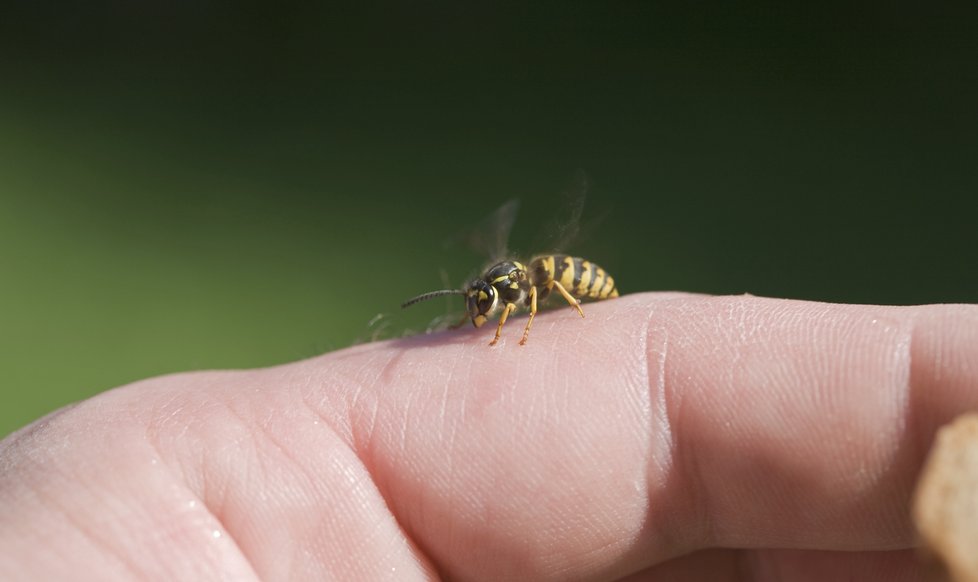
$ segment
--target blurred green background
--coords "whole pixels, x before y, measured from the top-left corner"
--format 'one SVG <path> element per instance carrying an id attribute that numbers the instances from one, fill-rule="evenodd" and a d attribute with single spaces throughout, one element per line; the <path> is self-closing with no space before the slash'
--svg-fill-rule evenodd
<path id="1" fill-rule="evenodd" d="M 972 15 L 944 6 L 851 3 L 841 7 L 687 3 L 362 3 L 342 9 L 320 5 L 189 2 L 44 3 L 15 0 L 0 9 L 0 436 L 74 399 L 147 376 L 190 369 L 271 365 L 338 349 L 370 335 L 367 322 L 378 313 L 397 313 L 400 300 L 441 285 L 442 270 L 458 285 L 482 259 L 442 244 L 446 237 L 478 221 L 510 197 L 524 201 L 514 232 L 514 247 L 523 250 L 552 215 L 576 169 L 584 169 L 592 180 L 584 218 L 608 215 L 577 251 L 613 271 L 623 292 L 667 289 L 887 304 L 978 301 L 978 243 L 978 49 Z M 437 301 L 396 318 L 392 327 L 422 325 L 446 307 Z"/>

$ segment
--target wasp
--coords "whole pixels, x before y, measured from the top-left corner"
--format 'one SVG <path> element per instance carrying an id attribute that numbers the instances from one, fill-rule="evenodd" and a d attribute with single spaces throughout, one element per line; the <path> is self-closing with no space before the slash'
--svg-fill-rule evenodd
<path id="1" fill-rule="evenodd" d="M 600 300 L 618 297 L 618 291 L 613 277 L 599 265 L 582 258 L 559 254 L 549 254 L 534 258 L 526 265 L 514 259 L 507 259 L 496 262 L 486 269 L 483 275 L 471 281 L 461 289 L 444 289 L 421 294 L 403 303 L 402 308 L 433 298 L 451 295 L 463 295 L 465 300 L 466 314 L 458 324 L 463 325 L 466 319 L 470 319 L 476 328 L 480 328 L 497 312 L 501 312 L 494 337 L 488 345 L 493 346 L 498 342 L 505 322 L 517 309 L 529 309 L 529 317 L 519 344 L 525 346 L 539 304 L 547 299 L 555 289 L 583 318 L 584 312 L 580 305 L 581 299 Z M 505 210 L 515 212 L 515 201 L 499 210 Z"/>

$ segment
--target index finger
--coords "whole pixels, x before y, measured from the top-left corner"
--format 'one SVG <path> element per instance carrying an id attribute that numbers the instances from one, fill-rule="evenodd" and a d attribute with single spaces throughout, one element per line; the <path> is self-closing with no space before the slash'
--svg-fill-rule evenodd
<path id="1" fill-rule="evenodd" d="M 40 421 L 0 442 L 0 497 L 8 510 L 0 522 L 0 570 L 30 577 L 121 571 L 172 577 L 234 571 L 244 578 L 311 577 L 424 579 L 436 572 L 464 579 L 603 579 L 623 575 L 701 548 L 896 549 L 912 544 L 907 512 L 912 484 L 936 427 L 977 403 L 978 308 L 972 306 L 890 307 L 848 306 L 754 298 L 642 294 L 586 306 L 587 320 L 567 308 L 538 316 L 529 345 L 520 348 L 518 324 L 491 350 L 484 329 L 361 346 L 297 363 L 262 370 L 184 374 L 149 380 L 110 392 Z M 696 556 L 666 563 L 665 580 L 690 566 L 728 567 L 730 552 L 713 552 L 709 565 Z M 847 563 L 884 578 L 908 558 L 861 561 L 852 553 Z M 818 577 L 817 560 L 801 563 L 793 552 L 766 553 Z"/>
<path id="2" fill-rule="evenodd" d="M 914 480 L 936 427 L 978 403 L 978 309 L 972 306 L 890 307 L 836 305 L 749 297 L 660 296 L 648 293 L 588 306 L 585 322 L 559 311 L 538 318 L 529 345 L 520 349 L 512 337 L 490 350 L 480 332 L 381 344 L 331 355 L 302 364 L 326 383 L 329 406 L 349 409 L 349 423 L 342 430 L 374 478 L 398 522 L 424 553 L 451 575 L 470 576 L 475 571 L 490 578 L 520 575 L 614 574 L 633 570 L 703 547 L 845 549 L 891 549 L 908 547 L 913 539 L 906 511 Z"/>

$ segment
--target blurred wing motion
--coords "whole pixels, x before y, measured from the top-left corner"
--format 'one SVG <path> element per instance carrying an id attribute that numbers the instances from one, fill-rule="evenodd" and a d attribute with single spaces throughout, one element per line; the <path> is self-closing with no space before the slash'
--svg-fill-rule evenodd
<path id="1" fill-rule="evenodd" d="M 494 262 L 506 258 L 509 252 L 508 245 L 509 237 L 519 209 L 519 200 L 513 199 L 508 201 L 474 227 L 467 228 L 446 241 L 446 246 L 455 246 L 461 243 L 480 255 Z"/>
<path id="2" fill-rule="evenodd" d="M 574 244 L 579 244 L 586 231 L 591 231 L 596 224 L 591 221 L 584 227 L 581 222 L 590 184 L 587 174 L 582 170 L 577 170 L 573 175 L 571 181 L 553 205 L 554 213 L 552 217 L 538 232 L 538 237 L 532 250 L 537 253 L 549 252 L 554 253 L 565 252 Z"/>

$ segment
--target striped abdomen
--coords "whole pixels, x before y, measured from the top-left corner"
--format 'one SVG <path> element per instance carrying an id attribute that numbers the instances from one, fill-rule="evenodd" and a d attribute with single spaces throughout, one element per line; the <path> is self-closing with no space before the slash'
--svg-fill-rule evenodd
<path id="1" fill-rule="evenodd" d="M 546 298 L 555 281 L 560 283 L 570 294 L 579 299 L 591 299 L 600 300 L 617 297 L 618 293 L 613 277 L 601 267 L 582 258 L 563 255 L 551 255 L 535 258 L 528 266 L 530 283 L 538 288 L 541 299 Z"/>

